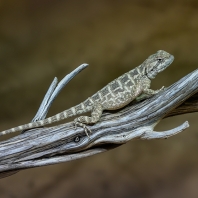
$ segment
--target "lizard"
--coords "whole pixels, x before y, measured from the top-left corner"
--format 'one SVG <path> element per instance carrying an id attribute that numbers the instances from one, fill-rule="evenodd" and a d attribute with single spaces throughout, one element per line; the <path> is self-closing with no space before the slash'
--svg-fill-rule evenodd
<path id="1" fill-rule="evenodd" d="M 161 72 L 167 68 L 174 60 L 174 56 L 163 50 L 159 50 L 154 54 L 149 56 L 142 64 L 117 78 L 108 84 L 89 98 L 77 105 L 66 110 L 51 117 L 16 127 L 0 132 L 0 135 L 4 135 L 10 133 L 25 130 L 47 125 L 64 119 L 85 113 L 91 112 L 91 116 L 80 116 L 74 119 L 74 124 L 75 128 L 78 126 L 83 127 L 86 134 L 89 138 L 88 132 L 92 132 L 87 125 L 94 124 L 98 122 L 104 110 L 114 110 L 119 109 L 125 106 L 134 100 L 140 98 L 141 100 L 149 97 L 156 94 L 164 89 L 164 87 L 158 90 L 154 90 L 150 89 L 151 84 L 151 80 L 155 78 L 157 74 Z"/>

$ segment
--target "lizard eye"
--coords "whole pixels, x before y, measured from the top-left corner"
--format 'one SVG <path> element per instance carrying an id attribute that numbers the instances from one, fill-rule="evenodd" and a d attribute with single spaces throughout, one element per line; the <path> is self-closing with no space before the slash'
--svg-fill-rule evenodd
<path id="1" fill-rule="evenodd" d="M 162 58 L 158 58 L 157 60 L 158 62 L 162 62 L 164 60 Z"/>

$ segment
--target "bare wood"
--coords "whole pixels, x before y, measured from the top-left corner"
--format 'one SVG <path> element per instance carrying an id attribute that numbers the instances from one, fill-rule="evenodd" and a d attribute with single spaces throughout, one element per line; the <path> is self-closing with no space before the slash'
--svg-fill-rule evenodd
<path id="1" fill-rule="evenodd" d="M 171 111 L 166 117 L 174 116 L 188 113 L 198 112 L 198 93 L 197 93 L 193 95 L 179 106 Z"/>
<path id="2" fill-rule="evenodd" d="M 167 138 L 184 130 L 189 126 L 187 122 L 176 128 L 165 132 L 157 132 L 153 131 L 155 125 L 162 119 L 166 117 L 189 113 L 198 111 L 198 70 L 195 70 L 165 90 L 146 100 L 138 103 L 129 105 L 122 110 L 104 113 L 100 121 L 89 129 L 93 132 L 89 138 L 85 135 L 84 130 L 80 128 L 74 129 L 73 123 L 68 123 L 54 127 L 32 129 L 25 133 L 4 141 L 0 143 L 0 176 L 4 177 L 19 170 L 69 161 L 85 157 L 104 152 L 121 145 L 133 139 L 158 139 Z"/>

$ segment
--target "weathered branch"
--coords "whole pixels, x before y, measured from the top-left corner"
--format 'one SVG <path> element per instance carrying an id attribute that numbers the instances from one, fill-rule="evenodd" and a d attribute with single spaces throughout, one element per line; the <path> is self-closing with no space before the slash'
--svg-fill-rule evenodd
<path id="1" fill-rule="evenodd" d="M 198 93 L 195 94 L 190 97 L 180 105 L 178 107 L 174 109 L 171 112 L 170 111 L 166 117 L 174 116 L 188 113 L 198 112 Z M 198 82 L 193 82 L 196 83 L 198 84 Z"/>
<path id="2" fill-rule="evenodd" d="M 188 122 L 186 122 L 177 128 L 163 132 L 157 132 L 153 131 L 154 126 L 162 119 L 166 117 L 178 115 L 198 111 L 198 70 L 195 70 L 162 92 L 144 101 L 135 104 L 131 104 L 121 110 L 117 111 L 105 112 L 100 121 L 96 124 L 90 127 L 92 133 L 88 139 L 82 128 L 78 128 L 75 130 L 72 123 L 67 123 L 53 127 L 32 129 L 25 133 L 0 143 L 0 168 L 1 176 L 6 176 L 15 171 L 40 166 L 69 161 L 93 155 L 109 150 L 125 143 L 133 139 L 156 139 L 167 138 L 182 131 L 188 127 Z"/>

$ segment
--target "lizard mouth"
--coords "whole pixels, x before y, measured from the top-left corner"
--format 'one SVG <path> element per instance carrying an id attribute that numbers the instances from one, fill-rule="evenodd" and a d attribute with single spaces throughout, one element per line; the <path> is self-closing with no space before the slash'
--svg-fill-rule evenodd
<path id="1" fill-rule="evenodd" d="M 148 72 L 148 77 L 151 79 L 155 78 L 158 73 L 156 70 L 151 71 L 149 74 Z"/>
<path id="2" fill-rule="evenodd" d="M 147 73 L 148 78 L 151 79 L 155 78 L 158 73 L 159 73 L 157 69 L 157 67 L 153 68 L 152 70 L 149 70 L 151 71 Z"/>

